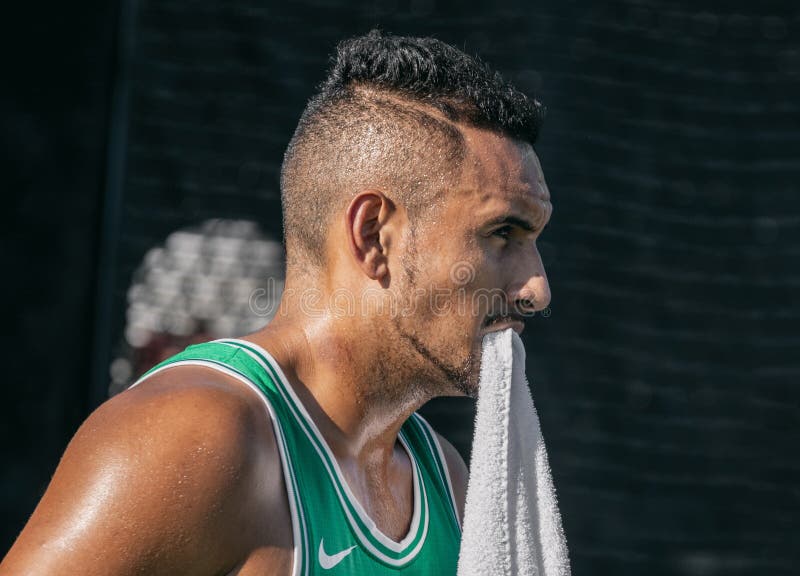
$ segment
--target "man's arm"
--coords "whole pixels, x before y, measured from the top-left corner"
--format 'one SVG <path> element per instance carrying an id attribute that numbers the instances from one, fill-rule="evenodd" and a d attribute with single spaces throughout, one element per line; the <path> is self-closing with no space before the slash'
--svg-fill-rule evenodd
<path id="1" fill-rule="evenodd" d="M 446 460 L 454 494 L 458 510 L 459 520 L 463 525 L 464 510 L 469 473 L 468 469 L 463 459 L 460 454 L 450 442 L 437 432 L 437 436 Z"/>
<path id="2" fill-rule="evenodd" d="M 70 443 L 40 503 L 0 567 L 0 576 L 66 574 L 103 575 L 152 574 L 216 574 L 230 569 L 254 547 L 251 540 L 264 536 L 266 529 L 246 511 L 275 504 L 265 501 L 264 493 L 278 496 L 281 478 L 277 452 L 268 415 L 249 389 L 217 372 L 201 367 L 170 368 L 106 402 L 87 419 Z"/>

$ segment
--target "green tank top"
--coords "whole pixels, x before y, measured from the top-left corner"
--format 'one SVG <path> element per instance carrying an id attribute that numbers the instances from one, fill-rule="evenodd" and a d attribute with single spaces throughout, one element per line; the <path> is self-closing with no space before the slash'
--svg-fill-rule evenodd
<path id="1" fill-rule="evenodd" d="M 377 576 L 387 574 L 442 575 L 455 574 L 461 537 L 461 530 L 449 475 L 441 447 L 432 429 L 422 416 L 415 413 L 403 424 L 398 439 L 409 455 L 413 470 L 414 509 L 410 530 L 402 541 L 396 542 L 381 532 L 351 492 L 330 449 L 275 360 L 266 350 L 248 341 L 233 339 L 223 339 L 187 347 L 183 352 L 161 362 L 143 375 L 134 385 L 161 370 L 180 365 L 200 365 L 218 370 L 238 379 L 258 391 L 270 415 L 280 455 L 292 520 L 294 547 L 292 576 L 330 575 Z"/>

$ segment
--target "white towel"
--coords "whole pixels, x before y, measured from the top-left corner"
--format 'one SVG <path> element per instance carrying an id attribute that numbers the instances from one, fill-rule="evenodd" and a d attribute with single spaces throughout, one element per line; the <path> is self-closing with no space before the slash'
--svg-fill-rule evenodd
<path id="1" fill-rule="evenodd" d="M 567 547 L 539 421 L 525 376 L 525 348 L 518 335 L 511 329 L 487 334 L 483 340 L 480 381 L 474 435 L 457 576 L 567 576 L 571 574 Z"/>

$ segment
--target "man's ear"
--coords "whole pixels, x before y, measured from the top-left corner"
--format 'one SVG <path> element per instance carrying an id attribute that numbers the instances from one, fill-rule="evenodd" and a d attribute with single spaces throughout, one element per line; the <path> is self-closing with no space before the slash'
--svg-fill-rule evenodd
<path id="1" fill-rule="evenodd" d="M 390 240 L 386 225 L 390 217 L 396 210 L 394 203 L 379 190 L 366 190 L 355 196 L 349 204 L 345 214 L 346 233 L 350 250 L 357 263 L 369 278 L 380 281 L 384 280 L 388 275 L 388 261 L 386 253 Z"/>

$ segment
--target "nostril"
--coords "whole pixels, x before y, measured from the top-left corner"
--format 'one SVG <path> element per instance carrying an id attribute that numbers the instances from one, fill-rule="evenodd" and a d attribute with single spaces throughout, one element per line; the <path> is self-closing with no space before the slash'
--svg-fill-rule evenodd
<path id="1" fill-rule="evenodd" d="M 535 310 L 535 301 L 529 298 L 525 298 L 518 301 L 518 307 L 522 310 L 529 310 L 531 311 Z"/>

